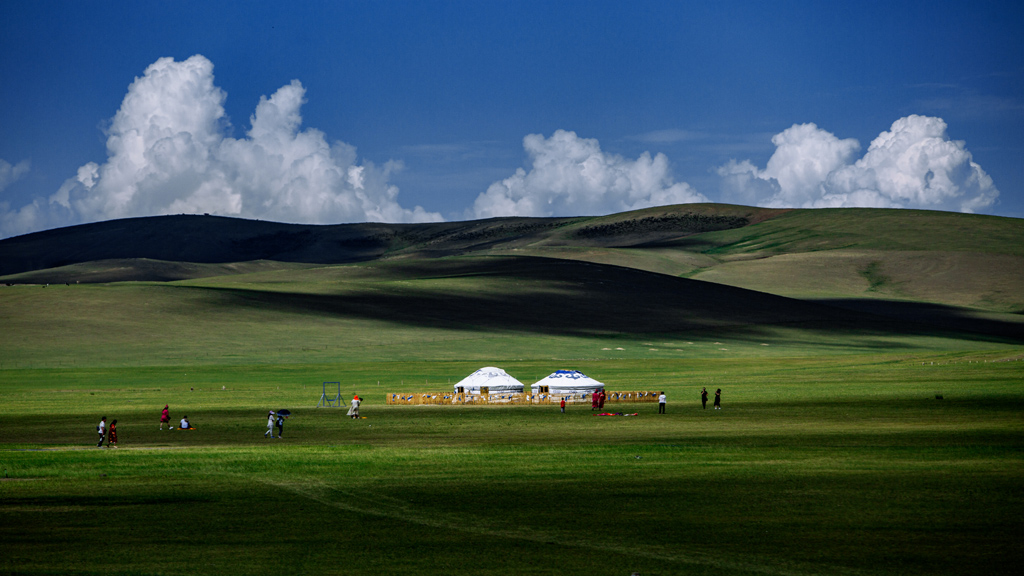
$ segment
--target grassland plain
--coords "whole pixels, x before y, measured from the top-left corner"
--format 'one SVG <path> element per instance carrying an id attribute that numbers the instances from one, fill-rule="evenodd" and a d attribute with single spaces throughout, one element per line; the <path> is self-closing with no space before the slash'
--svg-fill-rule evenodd
<path id="1" fill-rule="evenodd" d="M 967 253 L 1017 257 L 1019 225 L 1006 219 L 970 219 L 933 213 L 879 213 L 878 230 L 862 227 L 868 211 L 763 212 L 705 207 L 711 219 L 649 210 L 638 215 L 558 222 L 453 224 L 441 231 L 463 243 L 512 234 L 499 226 L 533 226 L 546 235 L 536 242 L 521 239 L 505 257 L 402 258 L 347 265 L 125 262 L 129 277 L 182 281 L 0 287 L 0 572 L 15 574 L 612 574 L 1016 574 L 1024 559 L 1024 349 L 1014 297 L 986 296 L 989 284 L 951 281 L 985 266 L 939 274 L 949 291 L 932 300 L 893 281 L 892 262 L 917 263 L 910 251 L 965 252 L 957 239 L 976 237 Z M 582 406 L 469 407 L 384 405 L 386 392 L 441 391 L 483 365 L 497 365 L 528 384 L 559 368 L 580 369 L 615 390 L 665 390 L 669 413 L 658 416 L 655 404 L 610 405 L 633 416 L 598 417 Z M 815 293 L 813 283 L 832 277 L 816 264 L 793 268 L 808 297 L 848 300 L 874 285 L 873 305 L 837 307 L 632 269 L 713 267 L 816 251 L 848 258 L 843 251 L 876 251 L 868 259 L 833 269 L 838 280 Z M 315 408 L 323 381 L 341 381 L 343 396 L 362 395 L 364 420 L 347 419 L 342 408 Z M 101 415 L 118 420 L 120 448 L 96 449 L 94 427 Z M 263 243 L 299 247 L 315 233 L 280 225 Z M 976 308 L 929 308 L 922 323 L 884 308 L 947 301 Z M 266 411 L 292 409 L 283 439 L 264 439 Z M 641 246 L 680 218 L 705 232 Z M 187 413 L 196 431 L 160 431 L 157 416 L 168 403 L 175 421 Z M 119 278 L 111 262 L 74 264 L 82 278 Z M 522 257 L 523 253 L 589 257 L 614 258 L 617 265 Z M 416 228 L 370 230 L 416 249 Z M 700 409 L 700 388 L 723 389 L 723 410 Z M 762 270 L 751 277 L 785 290 L 784 276 Z M 620 238 L 602 237 L 606 229 L 626 231 Z M 243 235 L 220 246 L 236 251 Z M 729 229 L 734 216 L 750 224 Z"/>
<path id="2" fill-rule="evenodd" d="M 1024 554 L 1020 541 L 1024 503 L 1018 487 L 1024 470 L 1020 348 L 962 354 L 950 352 L 804 358 L 582 360 L 571 364 L 605 381 L 666 389 L 669 413 L 659 417 L 653 404 L 615 405 L 637 417 L 595 417 L 587 407 L 572 406 L 564 417 L 555 407 L 385 407 L 381 390 L 442 390 L 477 363 L 432 361 L 275 365 L 264 364 L 4 370 L 1 531 L 4 553 L 0 568 L 9 573 L 259 574 L 272 564 L 298 574 L 586 574 L 1012 574 Z M 340 409 L 314 408 L 322 378 L 338 379 L 365 398 L 364 420 L 352 421 Z M 95 449 L 93 428 L 100 413 L 119 420 L 120 449 Z M 292 408 L 282 440 L 262 438 L 267 408 Z M 196 431 L 159 431 L 157 414 L 165 402 L 176 417 L 188 413 Z M 509 372 L 527 380 L 552 368 L 549 360 L 502 363 Z M 725 389 L 724 410 L 700 410 L 697 393 L 702 385 Z"/>

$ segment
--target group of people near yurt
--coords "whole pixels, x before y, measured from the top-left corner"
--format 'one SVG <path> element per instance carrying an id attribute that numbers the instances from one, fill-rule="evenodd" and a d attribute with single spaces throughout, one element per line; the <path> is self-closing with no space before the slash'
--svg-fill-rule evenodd
<path id="1" fill-rule="evenodd" d="M 540 394 L 542 389 L 546 389 L 551 398 L 560 398 L 559 405 L 564 413 L 566 400 L 571 398 L 582 399 L 590 398 L 592 410 L 603 410 L 607 397 L 604 384 L 576 370 L 557 370 L 533 384 L 530 389 L 534 395 Z M 521 393 L 525 390 L 523 384 L 500 368 L 486 367 L 476 371 L 454 385 L 453 403 L 455 396 L 459 393 L 478 395 L 484 390 L 489 394 L 500 394 Z M 665 414 L 666 396 L 664 390 L 658 394 L 659 414 Z M 714 394 L 714 409 L 721 409 L 721 388 Z M 708 393 L 705 387 L 701 394 L 702 405 L 706 408 Z"/>

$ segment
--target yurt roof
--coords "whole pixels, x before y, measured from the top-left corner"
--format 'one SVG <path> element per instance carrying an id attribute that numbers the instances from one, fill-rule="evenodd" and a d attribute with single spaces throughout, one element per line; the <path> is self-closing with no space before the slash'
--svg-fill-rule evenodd
<path id="1" fill-rule="evenodd" d="M 532 387 L 548 386 L 552 391 L 557 390 L 596 389 L 603 388 L 604 384 L 592 378 L 577 370 L 557 370 L 557 371 L 538 381 Z"/>
<path id="2" fill-rule="evenodd" d="M 522 391 L 524 386 L 521 382 L 508 374 L 502 369 L 494 367 L 484 367 L 474 372 L 454 385 L 456 389 L 460 387 L 467 389 L 478 389 L 483 386 L 487 386 L 491 391 L 504 390 L 502 391 L 515 390 Z"/>

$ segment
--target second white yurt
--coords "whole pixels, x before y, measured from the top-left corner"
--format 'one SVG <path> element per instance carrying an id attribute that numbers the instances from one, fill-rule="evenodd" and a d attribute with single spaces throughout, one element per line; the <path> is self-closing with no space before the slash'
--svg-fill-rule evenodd
<path id="1" fill-rule="evenodd" d="M 489 393 L 521 393 L 525 389 L 523 384 L 500 368 L 492 367 L 485 367 L 476 371 L 454 385 L 455 393 L 461 388 L 464 393 L 471 394 L 480 394 L 482 388 L 487 388 Z"/>
<path id="2" fill-rule="evenodd" d="M 576 370 L 558 370 L 532 385 L 532 391 L 537 394 L 543 387 L 547 387 L 549 393 L 554 396 L 577 394 L 588 394 L 604 389 L 604 384 Z"/>

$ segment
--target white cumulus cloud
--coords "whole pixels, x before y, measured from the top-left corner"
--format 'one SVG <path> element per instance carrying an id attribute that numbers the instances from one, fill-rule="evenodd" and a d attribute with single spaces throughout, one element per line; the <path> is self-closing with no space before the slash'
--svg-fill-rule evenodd
<path id="1" fill-rule="evenodd" d="M 701 202 L 708 200 L 684 182 L 674 182 L 667 158 L 661 153 L 652 157 L 647 151 L 635 160 L 602 152 L 597 140 L 578 137 L 575 132 L 558 130 L 548 139 L 537 133 L 525 136 L 523 144 L 532 164 L 530 171 L 520 168 L 511 176 L 490 185 L 486 191 L 478 196 L 468 213 L 468 217 L 481 218 L 501 216 L 568 216 L 605 214 L 661 205 Z"/>
<path id="2" fill-rule="evenodd" d="M 364 221 L 415 222 L 443 220 L 440 215 L 420 208 L 406 209 L 397 202 L 398 189 L 389 183 L 389 175 L 402 164 L 390 161 L 381 166 L 357 161 L 355 148 L 342 142 L 329 143 L 322 131 L 301 128 L 301 107 L 305 100 L 305 90 L 297 79 L 261 100 L 250 119 L 251 128 L 243 139 L 227 136 L 228 124 L 223 105 L 227 95 L 214 84 L 213 64 L 200 54 L 180 62 L 163 57 L 148 67 L 131 85 L 107 132 L 108 159 L 101 164 L 92 162 L 85 165 L 45 202 L 37 200 L 22 210 L 37 213 L 51 210 L 50 221 L 58 214 L 68 223 L 147 215 L 208 212 L 223 215 L 317 224 Z M 9 207 L 5 207 L 0 233 L 8 235 L 25 231 L 8 225 Z"/>
<path id="3" fill-rule="evenodd" d="M 772 138 L 776 150 L 763 170 L 748 160 L 740 161 L 733 160 L 718 169 L 724 199 L 771 207 L 880 207 L 932 209 L 972 212 L 992 206 L 999 194 L 991 179 L 973 159 L 964 142 L 951 140 L 947 134 L 947 125 L 941 118 L 913 115 L 898 120 L 872 141 L 866 153 L 859 159 L 853 160 L 860 147 L 855 139 L 842 140 L 813 124 L 795 125 Z"/>

